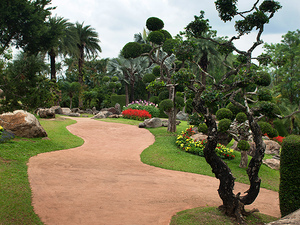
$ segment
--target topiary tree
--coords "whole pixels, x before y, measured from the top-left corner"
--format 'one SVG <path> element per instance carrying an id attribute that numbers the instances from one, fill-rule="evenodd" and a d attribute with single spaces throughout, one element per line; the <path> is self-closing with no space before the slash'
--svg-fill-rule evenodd
<path id="1" fill-rule="evenodd" d="M 262 139 L 262 133 L 258 124 L 256 116 L 266 112 L 260 104 L 255 105 L 258 88 L 271 84 L 268 75 L 260 71 L 259 67 L 251 62 L 253 58 L 252 53 L 256 47 L 263 43 L 261 39 L 265 24 L 269 23 L 275 12 L 281 8 L 280 3 L 270 0 L 258 1 L 248 10 L 239 13 L 237 6 L 238 0 L 216 0 L 215 3 L 219 16 L 224 22 L 228 22 L 234 19 L 237 35 L 231 38 L 226 39 L 208 35 L 210 28 L 208 21 L 202 13 L 199 17 L 195 16 L 195 20 L 188 24 L 185 33 L 189 35 L 188 37 L 198 38 L 212 42 L 219 46 L 219 51 L 225 55 L 225 59 L 230 53 L 234 52 L 237 54 L 236 61 L 231 65 L 223 61 L 228 70 L 224 72 L 223 76 L 217 79 L 214 75 L 209 73 L 198 63 L 198 69 L 205 74 L 209 81 L 208 85 L 198 79 L 191 79 L 188 87 L 196 94 L 193 103 L 195 111 L 204 116 L 208 131 L 207 143 L 204 150 L 204 155 L 207 162 L 211 167 L 216 177 L 220 182 L 218 192 L 223 203 L 220 207 L 227 215 L 235 217 L 239 223 L 243 222 L 245 216 L 250 213 L 245 211 L 244 206 L 252 204 L 258 195 L 261 181 L 258 174 L 264 155 L 265 149 L 265 145 Z M 246 114 L 248 126 L 245 126 L 245 132 L 251 130 L 256 147 L 255 154 L 250 161 L 248 167 L 247 172 L 250 182 L 250 186 L 243 196 L 241 193 L 234 194 L 233 191 L 235 179 L 230 169 L 217 155 L 215 151 L 218 141 L 218 127 L 213 115 L 213 111 L 224 102 L 231 102 L 238 110 L 233 113 L 243 112 Z M 239 49 L 234 45 L 234 41 L 253 31 L 255 29 L 257 30 L 255 40 L 250 48 L 246 50 Z M 181 52 L 186 53 L 186 61 L 193 61 L 192 51 L 187 50 L 193 47 L 192 42 L 188 39 L 185 47 L 180 48 Z M 229 126 L 224 121 L 224 129 Z M 257 87 L 252 91 L 253 85 Z M 242 148 L 246 150 L 246 144 Z"/>
<path id="2" fill-rule="evenodd" d="M 279 192 L 280 208 L 282 217 L 283 217 L 295 211 L 300 208 L 300 166 L 299 168 L 300 162 L 300 135 L 291 135 L 284 139 L 282 144 L 282 148 L 280 158 L 281 159 L 280 164 L 280 183 Z"/>

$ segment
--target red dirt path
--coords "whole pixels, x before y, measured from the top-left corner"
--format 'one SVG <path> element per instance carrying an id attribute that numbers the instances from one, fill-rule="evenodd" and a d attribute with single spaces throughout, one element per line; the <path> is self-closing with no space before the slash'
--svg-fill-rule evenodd
<path id="1" fill-rule="evenodd" d="M 33 194 L 33 202 L 34 210 L 46 225 L 75 225 L 79 224 L 90 225 L 168 225 L 173 214 L 184 209 L 206 206 L 218 206 L 222 204 L 217 192 L 219 182 L 216 178 L 189 173 L 180 172 L 162 169 L 143 164 L 140 160 L 140 153 L 155 141 L 154 137 L 148 130 L 128 125 L 98 121 L 87 118 L 73 118 L 78 122 L 68 127 L 70 132 L 84 139 L 85 143 L 80 147 L 72 149 L 40 154 L 30 159 L 28 165 L 29 179 Z M 278 193 L 270 190 L 261 189 L 259 196 L 249 209 L 257 208 L 264 214 L 280 217 Z M 247 190 L 247 185 L 236 183 L 235 192 Z"/>

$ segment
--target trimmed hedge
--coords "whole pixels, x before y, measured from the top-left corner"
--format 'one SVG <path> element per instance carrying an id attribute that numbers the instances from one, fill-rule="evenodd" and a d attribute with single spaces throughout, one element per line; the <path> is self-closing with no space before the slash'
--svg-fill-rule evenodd
<path id="1" fill-rule="evenodd" d="M 282 217 L 283 217 L 295 211 L 300 208 L 300 135 L 291 135 L 284 139 L 282 144 L 280 168 L 280 185 L 279 190 L 280 208 Z"/>
<path id="2" fill-rule="evenodd" d="M 233 118 L 233 114 L 232 111 L 226 108 L 222 108 L 220 109 L 216 112 L 216 116 L 217 120 L 228 119 L 232 120 L 231 119 Z"/>
<path id="3" fill-rule="evenodd" d="M 121 107 L 121 110 L 126 104 L 126 96 L 124 95 L 112 95 L 111 98 L 111 106 L 114 107 L 116 103 L 119 103 Z"/>

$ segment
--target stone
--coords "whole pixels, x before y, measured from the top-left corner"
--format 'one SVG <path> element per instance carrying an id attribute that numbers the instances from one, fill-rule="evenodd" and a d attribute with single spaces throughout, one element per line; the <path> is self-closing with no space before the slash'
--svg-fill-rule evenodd
<path id="1" fill-rule="evenodd" d="M 117 114 L 121 114 L 122 112 L 121 107 L 119 103 L 116 103 L 114 108 L 116 109 Z"/>
<path id="2" fill-rule="evenodd" d="M 15 110 L 17 111 L 6 113 L 0 115 L 0 124 L 3 128 L 16 135 L 16 136 L 30 138 L 43 137 L 47 137 L 47 134 L 43 127 L 40 124 L 36 117 L 32 114 L 22 110 Z"/>
<path id="3" fill-rule="evenodd" d="M 80 109 L 78 108 L 72 108 L 71 111 L 73 113 L 78 113 Z"/>
<path id="4" fill-rule="evenodd" d="M 189 115 L 188 113 L 185 113 L 181 111 L 177 113 L 176 118 L 176 119 L 184 121 L 188 121 Z"/>
<path id="5" fill-rule="evenodd" d="M 60 106 L 53 106 L 49 109 L 51 109 L 55 111 L 55 114 L 63 114 L 62 110 Z"/>
<path id="6" fill-rule="evenodd" d="M 65 115 L 67 115 L 73 117 L 80 117 L 80 113 L 75 113 L 71 112 L 71 113 Z"/>
<path id="7" fill-rule="evenodd" d="M 121 116 L 117 114 L 111 114 L 113 115 L 109 115 L 108 118 L 120 118 Z"/>
<path id="8" fill-rule="evenodd" d="M 271 159 L 269 159 L 263 160 L 263 164 L 264 164 L 271 168 L 272 169 L 279 170 L 280 168 L 280 160 L 273 158 Z"/>
<path id="9" fill-rule="evenodd" d="M 146 128 L 146 124 L 144 123 L 139 123 L 139 128 Z"/>
<path id="10" fill-rule="evenodd" d="M 42 118 L 55 118 L 55 110 L 51 108 L 47 108 L 45 109 L 40 109 L 37 111 L 37 115 L 41 117 Z"/>
<path id="11" fill-rule="evenodd" d="M 88 108 L 88 109 L 85 110 L 85 113 L 90 114 L 94 114 L 93 110 Z"/>
<path id="12" fill-rule="evenodd" d="M 70 108 L 61 108 L 62 110 L 62 114 L 67 115 L 73 112 L 71 110 Z"/>
<path id="13" fill-rule="evenodd" d="M 165 119 L 163 120 L 162 121 L 162 126 L 164 127 L 168 127 L 168 121 L 169 120 Z M 181 122 L 178 120 L 176 120 L 176 125 L 179 125 Z"/>
<path id="14" fill-rule="evenodd" d="M 190 137 L 191 138 L 195 141 L 201 141 L 206 140 L 208 136 L 204 134 L 200 133 L 196 134 L 195 134 Z"/>
<path id="15" fill-rule="evenodd" d="M 300 217 L 300 209 L 299 209 L 294 212 L 276 221 L 271 222 L 265 225 L 299 225 Z"/>
<path id="16" fill-rule="evenodd" d="M 264 140 L 264 142 L 266 145 L 266 149 L 265 154 L 273 154 L 277 155 L 280 154 L 280 147 L 281 149 L 280 143 L 279 145 L 276 141 L 270 140 Z"/>
<path id="17" fill-rule="evenodd" d="M 147 128 L 153 128 L 162 127 L 162 120 L 159 118 L 150 118 L 152 119 L 148 119 L 144 120 L 144 122 Z"/>
<path id="18" fill-rule="evenodd" d="M 111 115 L 114 114 L 108 111 L 101 111 L 96 115 L 91 118 L 94 119 L 101 119 L 106 118 Z"/>

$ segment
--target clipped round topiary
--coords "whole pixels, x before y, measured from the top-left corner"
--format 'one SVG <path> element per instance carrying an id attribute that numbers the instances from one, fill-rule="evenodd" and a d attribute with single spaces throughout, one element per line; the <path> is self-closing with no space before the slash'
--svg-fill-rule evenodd
<path id="1" fill-rule="evenodd" d="M 231 124 L 231 120 L 226 118 L 225 119 L 221 119 L 218 124 L 218 131 L 221 132 L 225 132 L 229 129 Z"/>
<path id="2" fill-rule="evenodd" d="M 149 101 L 155 104 L 158 104 L 159 103 L 159 99 L 158 96 L 154 96 L 150 97 Z"/>
<path id="3" fill-rule="evenodd" d="M 162 101 L 159 103 L 159 109 L 163 110 L 164 111 L 170 111 L 173 107 L 174 105 L 172 100 L 170 99 L 166 99 Z"/>
<path id="4" fill-rule="evenodd" d="M 242 123 L 246 121 L 247 119 L 247 115 L 243 112 L 241 112 L 236 115 L 236 119 L 238 123 Z"/>
<path id="5" fill-rule="evenodd" d="M 179 96 L 175 96 L 175 102 L 176 108 L 181 110 L 184 106 L 185 105 L 184 100 L 184 98 Z"/>
<path id="6" fill-rule="evenodd" d="M 122 85 L 121 83 L 116 83 L 116 88 L 119 89 L 123 86 Z"/>
<path id="7" fill-rule="evenodd" d="M 165 51 L 168 55 L 172 55 L 170 54 L 174 53 L 174 48 L 178 42 L 176 39 L 167 39 L 164 43 L 162 49 L 163 47 L 163 51 Z"/>
<path id="8" fill-rule="evenodd" d="M 164 22 L 160 19 L 156 17 L 151 17 L 147 19 L 146 24 L 147 29 L 151 31 L 155 31 L 163 29 L 164 25 Z"/>
<path id="9" fill-rule="evenodd" d="M 216 112 L 216 116 L 217 120 L 221 120 L 226 118 L 231 120 L 233 117 L 233 113 L 231 112 L 232 111 L 226 108 L 222 108 L 220 109 Z"/>
<path id="10" fill-rule="evenodd" d="M 170 33 L 166 30 L 159 30 L 162 34 L 163 32 L 164 37 L 164 41 L 166 41 L 168 39 L 172 39 L 172 37 Z"/>
<path id="11" fill-rule="evenodd" d="M 142 49 L 142 53 L 149 53 L 152 49 L 152 47 L 148 44 L 141 44 Z"/>
<path id="12" fill-rule="evenodd" d="M 156 77 L 160 77 L 160 66 L 155 66 L 152 70 L 152 72 Z"/>
<path id="13" fill-rule="evenodd" d="M 226 107 L 228 109 L 234 114 L 232 115 L 237 115 L 240 111 L 241 113 L 241 109 L 233 104 L 233 103 L 230 102 Z"/>
<path id="14" fill-rule="evenodd" d="M 248 141 L 244 140 L 240 140 L 237 145 L 238 148 L 242 151 L 248 151 L 250 148 L 250 143 L 249 145 Z"/>
<path id="15" fill-rule="evenodd" d="M 122 54 L 126 59 L 130 58 L 134 58 L 139 57 L 142 53 L 142 48 L 141 44 L 140 44 L 136 42 L 130 42 L 128 43 L 124 46 L 122 50 Z"/>
<path id="16" fill-rule="evenodd" d="M 152 74 L 149 73 L 147 74 L 145 74 L 142 80 L 143 80 L 144 83 L 149 83 L 155 80 L 156 79 L 155 75 L 151 73 Z"/>
<path id="17" fill-rule="evenodd" d="M 254 80 L 257 85 L 264 86 L 269 86 L 271 82 L 271 77 L 269 73 L 262 71 L 260 72 L 258 72 L 255 77 Z"/>
<path id="18" fill-rule="evenodd" d="M 258 100 L 261 101 L 271 101 L 272 99 L 272 95 L 270 90 L 266 89 L 260 89 L 258 92 Z"/>
<path id="19" fill-rule="evenodd" d="M 167 90 L 163 90 L 165 91 L 161 91 L 158 96 L 159 100 L 161 101 L 165 99 L 168 99 L 169 97 L 169 91 Z"/>
<path id="20" fill-rule="evenodd" d="M 102 79 L 103 82 L 107 82 L 110 81 L 110 77 L 106 76 L 105 75 Z"/>
<path id="21" fill-rule="evenodd" d="M 117 82 L 119 78 L 117 76 L 113 76 L 111 79 L 112 82 Z"/>
<path id="22" fill-rule="evenodd" d="M 162 32 L 158 31 L 152 31 L 148 36 L 148 40 L 153 43 L 159 45 L 163 43 L 164 41 L 164 34 Z"/>
<path id="23" fill-rule="evenodd" d="M 282 144 L 282 148 L 280 158 L 280 184 L 279 189 L 280 209 L 282 217 L 283 217 L 295 211 L 300 208 L 300 166 L 299 168 L 300 162 L 300 135 L 290 135 L 283 140 Z"/>
<path id="24" fill-rule="evenodd" d="M 260 121 L 259 120 L 258 124 L 260 127 L 262 134 L 267 134 L 269 138 L 270 136 L 270 138 L 277 137 L 278 135 L 278 131 L 274 128 L 271 126 L 272 125 L 266 122 Z"/>
<path id="25" fill-rule="evenodd" d="M 206 124 L 205 123 L 201 123 L 200 125 L 199 123 L 198 130 L 198 131 L 204 133 L 202 134 L 207 134 L 208 128 Z"/>
<path id="26" fill-rule="evenodd" d="M 111 89 L 116 88 L 116 83 L 114 82 L 110 82 L 109 85 L 110 90 Z"/>

